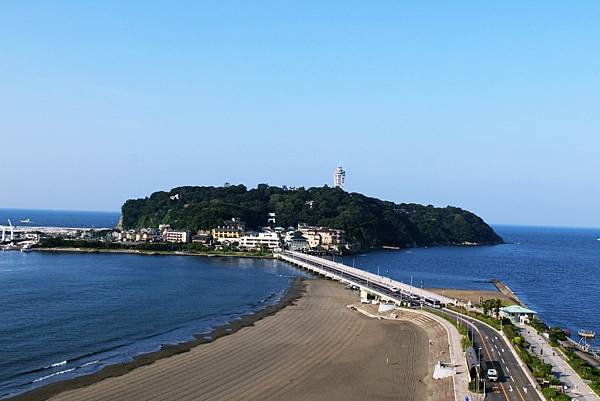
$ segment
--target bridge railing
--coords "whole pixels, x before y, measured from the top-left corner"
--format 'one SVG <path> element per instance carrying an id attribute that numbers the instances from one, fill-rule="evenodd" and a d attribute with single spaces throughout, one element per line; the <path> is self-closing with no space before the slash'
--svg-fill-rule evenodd
<path id="1" fill-rule="evenodd" d="M 456 300 L 436 294 L 432 292 L 397 281 L 390 278 L 372 273 L 340 263 L 319 257 L 298 252 L 290 251 L 284 251 L 284 253 L 293 257 L 302 259 L 326 266 L 347 273 L 351 274 L 381 286 L 391 289 L 396 288 L 403 292 L 415 295 L 421 297 L 436 300 L 446 304 L 451 303 L 455 303 Z"/>

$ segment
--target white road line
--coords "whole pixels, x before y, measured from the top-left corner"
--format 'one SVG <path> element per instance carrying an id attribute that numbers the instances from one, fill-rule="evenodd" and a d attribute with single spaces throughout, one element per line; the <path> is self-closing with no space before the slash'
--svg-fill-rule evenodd
<path id="1" fill-rule="evenodd" d="M 509 385 L 509 391 L 512 392 L 513 392 L 513 390 L 512 386 Z"/>
<path id="2" fill-rule="evenodd" d="M 507 372 L 510 372 L 510 370 L 507 366 L 506 368 Z"/>
<path id="3" fill-rule="evenodd" d="M 502 357 L 501 359 L 503 364 L 507 364 L 506 363 Z"/>
<path id="4" fill-rule="evenodd" d="M 528 391 L 526 387 L 522 387 L 525 393 L 526 395 Z"/>
<path id="5" fill-rule="evenodd" d="M 511 376 L 511 380 L 514 382 L 515 382 L 514 377 Z"/>

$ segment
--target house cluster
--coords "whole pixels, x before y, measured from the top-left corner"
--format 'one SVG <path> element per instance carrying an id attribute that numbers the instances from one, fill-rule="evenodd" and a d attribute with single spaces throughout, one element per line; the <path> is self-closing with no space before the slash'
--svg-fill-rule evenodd
<path id="1" fill-rule="evenodd" d="M 323 227 L 310 226 L 305 224 L 287 228 L 275 226 L 276 218 L 275 213 L 269 213 L 267 217 L 267 226 L 257 231 L 247 229 L 246 224 L 238 217 L 233 217 L 223 222 L 210 230 L 200 230 L 195 233 L 183 230 L 174 230 L 168 225 L 161 225 L 156 229 L 148 228 L 136 230 L 114 231 L 113 236 L 114 241 L 133 242 L 160 242 L 183 243 L 199 243 L 215 249 L 232 248 L 243 250 L 277 249 L 282 248 L 313 253 L 327 253 L 331 252 L 340 253 L 344 252 L 348 247 L 344 231 Z"/>

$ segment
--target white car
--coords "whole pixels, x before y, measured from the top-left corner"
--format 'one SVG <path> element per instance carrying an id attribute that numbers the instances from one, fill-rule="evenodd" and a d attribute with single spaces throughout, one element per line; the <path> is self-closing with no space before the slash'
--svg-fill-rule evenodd
<path id="1" fill-rule="evenodd" d="M 498 381 L 498 377 L 497 370 L 495 369 L 488 369 L 487 372 L 487 376 L 490 381 L 494 381 L 494 382 Z"/>

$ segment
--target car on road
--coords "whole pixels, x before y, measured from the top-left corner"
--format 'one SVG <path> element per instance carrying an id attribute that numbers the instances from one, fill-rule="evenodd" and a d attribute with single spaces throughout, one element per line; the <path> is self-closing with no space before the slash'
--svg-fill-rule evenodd
<path id="1" fill-rule="evenodd" d="M 487 371 L 487 375 L 489 381 L 496 382 L 498 381 L 498 374 L 496 369 L 489 369 Z"/>

